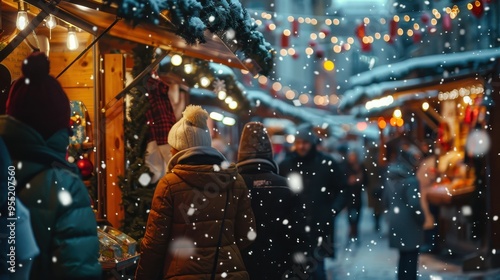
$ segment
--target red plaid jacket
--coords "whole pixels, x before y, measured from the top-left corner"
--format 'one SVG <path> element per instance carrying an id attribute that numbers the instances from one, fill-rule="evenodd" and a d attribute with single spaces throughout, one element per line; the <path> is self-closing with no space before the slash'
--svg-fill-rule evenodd
<path id="1" fill-rule="evenodd" d="M 147 94 L 150 105 L 150 109 L 146 112 L 146 116 L 149 127 L 150 135 L 148 142 L 156 140 L 157 144 L 160 145 L 167 144 L 168 134 L 171 128 L 176 121 L 172 106 L 168 96 L 168 85 L 161 80 L 150 77 L 147 81 L 146 87 L 148 92 Z"/>

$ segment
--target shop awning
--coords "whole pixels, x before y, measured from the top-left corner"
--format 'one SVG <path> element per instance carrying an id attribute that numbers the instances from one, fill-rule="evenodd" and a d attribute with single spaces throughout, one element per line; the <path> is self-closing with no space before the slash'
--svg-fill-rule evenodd
<path id="1" fill-rule="evenodd" d="M 352 77 L 349 82 L 351 89 L 345 92 L 339 105 L 339 109 L 344 112 L 365 101 L 382 96 L 391 92 L 398 92 L 402 89 L 421 88 L 445 80 L 449 81 L 458 80 L 491 71 L 500 55 L 500 48 L 489 49 L 447 54 L 435 55 L 412 58 L 404 61 L 377 67 L 371 70 Z"/>
<path id="2" fill-rule="evenodd" d="M 164 17 L 159 24 L 153 24 L 146 21 L 137 23 L 135 26 L 122 19 L 108 31 L 107 38 L 115 38 L 117 49 L 128 46 L 127 41 L 157 47 L 201 59 L 221 63 L 228 66 L 248 70 L 254 73 L 269 71 L 268 66 L 259 64 L 253 59 L 244 56 L 235 44 L 228 40 L 223 33 L 216 35 L 207 30 L 203 33 L 207 43 L 189 44 L 176 33 L 176 26 L 169 22 L 168 17 Z M 55 16 L 88 32 L 95 35 L 100 33 L 116 21 L 118 11 L 116 7 L 104 5 L 102 1 L 90 0 L 62 1 L 52 6 L 44 1 L 25 0 L 30 6 L 30 13 L 36 14 L 43 9 L 50 9 Z M 15 16 L 17 9 L 17 3 L 12 0 L 2 1 L 2 7 Z M 49 30 L 42 30 L 48 34 Z"/>

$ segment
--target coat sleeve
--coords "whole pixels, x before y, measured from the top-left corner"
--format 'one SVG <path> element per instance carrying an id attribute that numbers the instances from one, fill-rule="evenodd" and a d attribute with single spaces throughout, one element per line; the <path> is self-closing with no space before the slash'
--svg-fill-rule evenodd
<path id="1" fill-rule="evenodd" d="M 164 266 L 165 259 L 169 244 L 170 232 L 172 224 L 173 208 L 172 199 L 169 186 L 165 177 L 158 183 L 153 197 L 151 209 L 148 218 L 145 235 L 141 242 L 141 256 L 137 268 L 135 278 L 137 280 L 152 280 L 161 278 Z"/>
<path id="2" fill-rule="evenodd" d="M 242 194 L 235 199 L 238 199 L 237 210 L 235 222 L 235 238 L 237 246 L 241 250 L 249 246 L 253 241 L 255 236 L 257 236 L 252 234 L 256 232 L 256 224 L 254 215 L 253 211 L 251 207 L 251 202 L 248 189 L 246 188 L 245 183 L 242 177 L 238 176 L 239 178 L 237 182 L 238 188 L 243 191 L 239 192 Z"/>
<path id="3" fill-rule="evenodd" d="M 56 279 L 100 279 L 102 271 L 98 261 L 99 255 L 99 243 L 97 233 L 97 225 L 94 214 L 91 208 L 89 195 L 85 186 L 82 181 L 73 174 L 69 174 L 68 171 L 53 171 L 57 177 L 58 185 L 64 185 L 65 187 L 60 189 L 53 186 L 50 191 L 50 197 L 53 201 L 57 200 L 59 204 L 54 229 L 50 229 L 53 235 L 51 247 L 51 269 Z"/>

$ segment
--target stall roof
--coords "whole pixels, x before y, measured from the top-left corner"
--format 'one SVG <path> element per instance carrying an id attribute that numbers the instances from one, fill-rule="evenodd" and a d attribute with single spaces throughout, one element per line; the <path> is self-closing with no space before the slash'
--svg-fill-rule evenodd
<path id="1" fill-rule="evenodd" d="M 350 79 L 351 89 L 345 92 L 339 106 L 339 110 L 344 112 L 366 100 L 372 99 L 391 92 L 397 92 L 402 89 L 407 90 L 413 88 L 422 88 L 438 81 L 451 80 L 456 80 L 473 75 L 476 73 L 490 70 L 495 64 L 498 57 L 500 57 L 500 48 L 482 50 L 449 54 L 436 55 L 414 58 L 400 62 L 381 66 L 355 76 Z M 411 72 L 417 72 L 415 76 L 408 77 Z"/>
<path id="2" fill-rule="evenodd" d="M 163 20 L 160 24 L 154 24 L 146 22 L 141 22 L 134 26 L 128 22 L 120 19 L 116 25 L 111 28 L 106 36 L 115 38 L 124 39 L 121 41 L 117 40 L 116 46 L 125 45 L 123 40 L 162 48 L 166 50 L 171 50 L 188 56 L 224 64 L 225 65 L 241 69 L 246 69 L 254 73 L 260 70 L 255 64 L 255 62 L 249 59 L 242 59 L 235 46 L 232 46 L 228 40 L 220 38 L 222 37 L 205 30 L 205 35 L 206 43 L 195 44 L 191 45 L 175 33 L 175 26 L 167 20 Z M 104 5 L 102 1 L 90 0 L 60 1 L 56 6 L 50 6 L 45 1 L 25 0 L 25 2 L 30 4 L 30 11 L 34 14 L 38 13 L 40 9 L 55 9 L 54 15 L 69 23 L 79 27 L 92 34 L 96 34 L 101 32 L 112 24 L 117 18 L 117 7 L 109 6 Z M 13 10 L 17 11 L 17 3 L 12 0 L 4 0 L 2 3 L 2 10 L 12 11 Z"/>

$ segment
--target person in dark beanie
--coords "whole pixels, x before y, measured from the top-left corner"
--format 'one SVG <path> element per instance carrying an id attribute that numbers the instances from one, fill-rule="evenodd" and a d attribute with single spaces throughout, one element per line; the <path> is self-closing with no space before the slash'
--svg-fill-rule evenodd
<path id="1" fill-rule="evenodd" d="M 302 211 L 302 229 L 307 232 L 307 252 L 303 267 L 312 279 L 326 279 L 324 259 L 328 257 L 334 258 L 334 218 L 346 205 L 348 201 L 345 176 L 341 167 L 333 158 L 317 150 L 318 139 L 314 133 L 312 125 L 302 124 L 297 127 L 294 145 L 294 151 L 285 158 L 279 165 L 280 175 L 287 177 L 289 181 L 289 185 L 298 192 Z M 293 277 L 303 277 L 301 274 Z"/>
<path id="2" fill-rule="evenodd" d="M 199 106 L 188 105 L 183 113 L 183 117 L 173 125 L 168 135 L 168 143 L 171 147 L 172 156 L 167 165 L 167 173 L 158 183 L 154 194 L 144 237 L 141 242 L 141 255 L 135 275 L 135 280 L 168 279 L 249 279 L 240 251 L 252 243 L 256 236 L 254 215 L 251 208 L 249 192 L 242 177 L 238 173 L 234 163 L 229 164 L 223 155 L 211 146 L 211 136 L 207 125 L 208 113 Z"/>
<path id="3" fill-rule="evenodd" d="M 49 73 L 49 60 L 44 53 L 34 52 L 23 61 L 22 68 L 23 75 L 15 81 L 10 91 L 6 109 L 7 115 L 0 116 L 0 136 L 5 142 L 16 168 L 17 196 L 30 211 L 32 227 L 40 253 L 33 262 L 30 279 L 100 279 L 102 270 L 98 261 L 99 249 L 95 216 L 90 206 L 90 200 L 87 189 L 77 174 L 77 167 L 66 162 L 65 155 L 69 140 L 69 129 L 70 105 L 67 97 L 60 85 Z"/>
<path id="4" fill-rule="evenodd" d="M 258 235 L 256 239 L 243 253 L 243 258 L 251 279 L 282 279 L 286 271 L 293 267 L 293 258 L 299 237 L 297 233 L 303 231 L 297 223 L 299 205 L 296 196 L 289 187 L 286 178 L 278 175 L 278 167 L 273 158 L 272 144 L 263 123 L 258 122 L 249 122 L 244 126 L 239 145 L 237 164 L 238 170 L 250 191 L 253 211 L 255 215 Z"/>
<path id="5" fill-rule="evenodd" d="M 402 280 L 408 280 L 417 279 L 417 275 L 419 251 L 419 247 L 423 245 L 424 237 L 424 226 L 425 216 L 421 206 L 420 196 L 420 185 L 416 175 L 417 169 L 421 156 L 419 150 L 410 144 L 408 140 L 399 137 L 392 140 L 387 143 L 387 156 L 389 163 L 386 174 L 386 179 L 384 193 L 384 199 L 387 209 L 387 214 L 389 229 L 389 246 L 398 250 L 399 252 L 398 270 L 397 279 Z"/>

